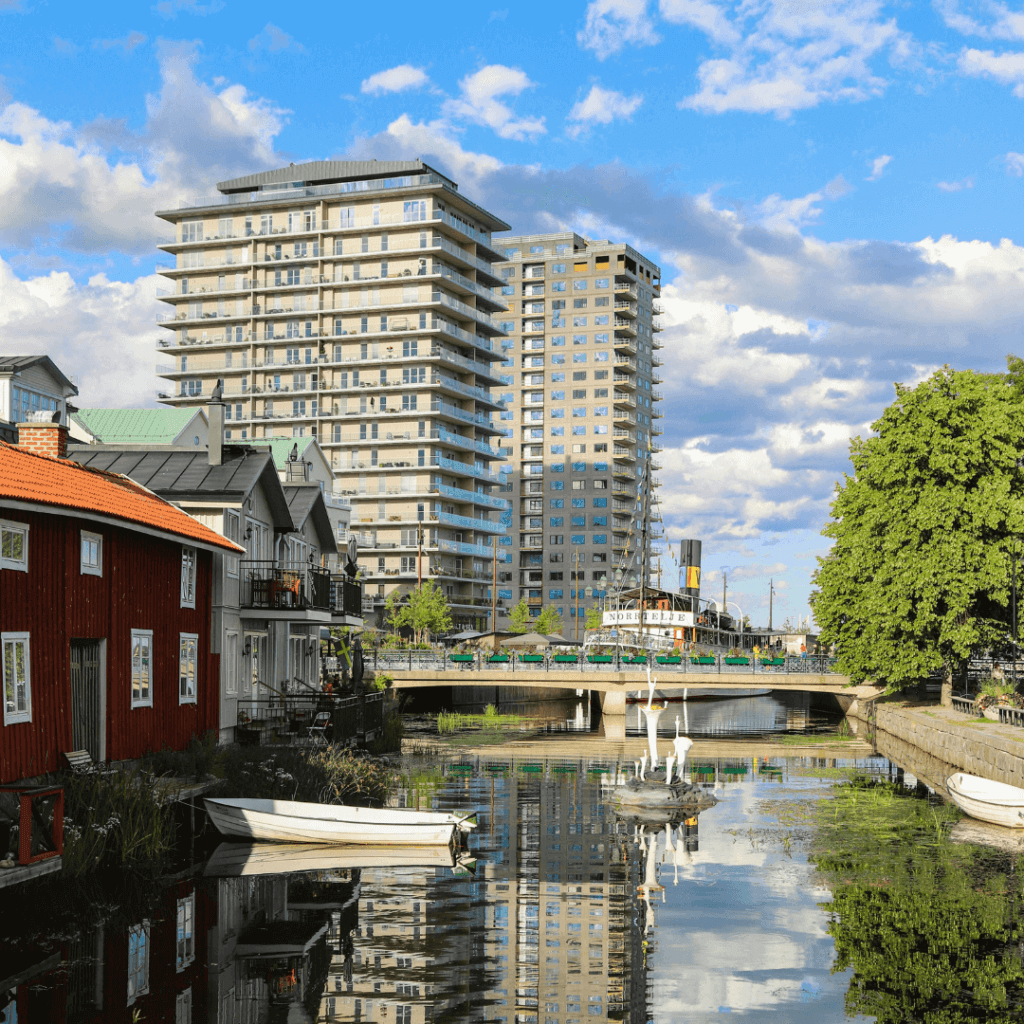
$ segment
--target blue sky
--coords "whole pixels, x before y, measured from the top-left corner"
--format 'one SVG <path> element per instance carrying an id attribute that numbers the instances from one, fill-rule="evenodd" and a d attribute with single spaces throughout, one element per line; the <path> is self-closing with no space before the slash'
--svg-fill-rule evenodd
<path id="1" fill-rule="evenodd" d="M 80 380 L 83 405 L 153 404 L 157 238 L 164 233 L 152 211 L 207 192 L 218 179 L 308 158 L 420 156 L 449 173 L 466 193 L 523 231 L 564 229 L 631 242 L 664 268 L 665 420 L 662 502 L 669 538 L 702 537 L 708 585 L 721 589 L 716 570 L 730 566 L 730 595 L 755 622 L 766 621 L 768 579 L 776 579 L 778 619 L 802 615 L 831 490 L 846 467 L 848 438 L 865 431 L 891 397 L 893 381 L 913 383 L 944 363 L 995 370 L 1019 345 L 1024 258 L 1021 193 L 1024 188 L 1024 17 L 1020 5 L 942 0 L 926 3 L 633 0 L 507 5 L 279 5 L 218 0 L 96 5 L 0 0 L 0 344 L 5 351 L 46 351 Z"/>

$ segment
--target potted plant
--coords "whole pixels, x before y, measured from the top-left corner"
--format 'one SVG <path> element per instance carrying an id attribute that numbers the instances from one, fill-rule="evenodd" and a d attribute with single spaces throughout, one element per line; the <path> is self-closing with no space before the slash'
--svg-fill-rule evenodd
<path id="1" fill-rule="evenodd" d="M 784 656 L 775 656 L 770 652 L 766 652 L 761 658 L 762 665 L 767 666 L 783 666 L 785 662 Z"/>
<path id="2" fill-rule="evenodd" d="M 741 650 L 733 648 L 729 650 L 724 659 L 726 665 L 750 665 L 750 658 Z"/>
<path id="3" fill-rule="evenodd" d="M 646 664 L 648 660 L 647 653 L 633 652 L 624 659 L 625 662 L 631 664 Z"/>
<path id="4" fill-rule="evenodd" d="M 656 656 L 656 662 L 659 664 L 681 664 L 682 659 L 679 648 L 675 648 L 668 654 L 660 654 Z"/>
<path id="5" fill-rule="evenodd" d="M 606 648 L 599 648 L 593 653 L 588 655 L 587 660 L 592 663 L 611 663 L 613 660 L 613 654 Z"/>
<path id="6" fill-rule="evenodd" d="M 520 661 L 524 663 L 543 663 L 544 659 L 544 655 L 542 653 L 532 652 L 525 652 L 520 655 Z"/>
<path id="7" fill-rule="evenodd" d="M 562 652 L 554 655 L 552 660 L 556 663 L 572 663 L 574 664 L 578 662 L 578 655 L 575 653 Z"/>
<path id="8" fill-rule="evenodd" d="M 509 653 L 502 651 L 491 653 L 487 660 L 490 663 L 505 663 L 509 662 Z"/>
<path id="9" fill-rule="evenodd" d="M 690 663 L 704 665 L 714 665 L 716 659 L 710 648 L 702 653 L 699 649 L 695 648 L 691 654 Z"/>

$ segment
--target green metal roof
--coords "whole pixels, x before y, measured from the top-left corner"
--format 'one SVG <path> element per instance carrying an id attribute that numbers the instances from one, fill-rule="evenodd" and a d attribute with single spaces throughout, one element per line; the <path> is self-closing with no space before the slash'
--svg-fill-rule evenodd
<path id="1" fill-rule="evenodd" d="M 125 409 L 81 408 L 72 417 L 100 442 L 108 444 L 131 443 L 172 444 L 185 427 L 198 414 L 195 408 L 170 409 Z"/>
<path id="2" fill-rule="evenodd" d="M 269 437 L 250 439 L 242 443 L 255 447 L 269 447 L 275 466 L 279 471 L 283 470 L 295 445 L 298 444 L 298 453 L 300 462 L 305 451 L 315 441 L 312 436 L 291 437 L 287 436 L 272 436 Z"/>

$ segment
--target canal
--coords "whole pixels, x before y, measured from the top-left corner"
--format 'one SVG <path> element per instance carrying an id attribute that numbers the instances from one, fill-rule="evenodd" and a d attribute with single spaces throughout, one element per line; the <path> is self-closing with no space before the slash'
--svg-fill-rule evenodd
<path id="1" fill-rule="evenodd" d="M 774 1022 L 1020 1021 L 1024 1016 L 1021 865 L 1017 842 L 960 819 L 899 766 L 867 751 L 844 757 L 840 724 L 787 693 L 694 704 L 685 710 L 690 733 L 715 739 L 687 768 L 691 779 L 718 802 L 696 816 L 642 819 L 616 814 L 609 792 L 623 764 L 581 700 L 532 709 L 552 727 L 521 753 L 506 745 L 404 757 L 394 804 L 475 812 L 479 824 L 461 853 L 404 854 L 393 850 L 301 850 L 223 844 L 204 836 L 178 874 L 157 884 L 127 878 L 98 880 L 60 897 L 6 897 L 0 908 L 0 1023 L 171 1021 L 175 1024 L 360 1021 L 399 1024 L 451 1021 L 544 1024 L 704 1022 L 728 1013 Z M 822 746 L 814 756 L 787 756 L 787 737 L 809 735 Z M 659 723 L 661 734 L 675 734 L 674 710 Z M 638 717 L 627 721 L 629 735 L 641 731 Z M 566 732 L 575 738 L 571 756 L 562 742 Z"/>

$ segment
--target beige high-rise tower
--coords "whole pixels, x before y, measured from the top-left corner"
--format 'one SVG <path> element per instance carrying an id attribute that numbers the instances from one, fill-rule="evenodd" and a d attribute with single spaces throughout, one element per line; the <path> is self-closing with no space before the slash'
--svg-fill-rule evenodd
<path id="1" fill-rule="evenodd" d="M 491 364 L 502 359 L 499 325 L 490 314 L 503 309 L 490 232 L 510 227 L 463 196 L 455 183 L 422 162 L 326 161 L 287 167 L 218 183 L 218 193 L 156 215 L 173 226 L 173 237 L 159 244 L 175 261 L 158 269 L 172 284 L 160 297 L 172 307 L 160 320 L 171 334 L 160 341 L 159 375 L 174 383 L 159 399 L 169 405 L 203 406 L 219 377 L 224 380 L 227 443 L 273 436 L 316 436 L 336 475 L 335 492 L 352 498 L 352 532 L 359 542 L 366 598 L 379 612 L 389 591 L 432 578 L 446 590 L 456 626 L 484 628 L 490 617 L 493 552 L 506 500 L 494 491 L 499 479 L 492 466 L 501 457 L 490 441 L 502 428 L 491 416 L 501 408 L 491 389 L 501 384 Z"/>
<path id="2" fill-rule="evenodd" d="M 571 232 L 496 238 L 493 245 L 504 252 L 501 295 L 509 311 L 499 326 L 509 336 L 501 342 L 507 357 L 501 369 L 505 454 L 519 463 L 520 473 L 510 473 L 504 491 L 513 498 L 512 565 L 506 569 L 499 594 L 515 603 L 525 598 L 534 616 L 550 604 L 559 610 L 568 636 L 576 636 L 576 620 L 614 588 L 617 569 L 626 588 L 639 582 L 641 563 L 638 492 L 644 471 L 656 471 L 657 435 L 661 435 L 659 331 L 660 268 L 627 244 L 589 240 Z"/>

